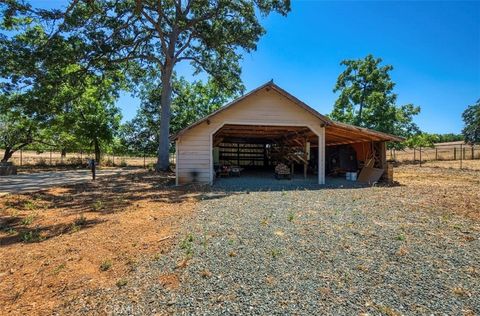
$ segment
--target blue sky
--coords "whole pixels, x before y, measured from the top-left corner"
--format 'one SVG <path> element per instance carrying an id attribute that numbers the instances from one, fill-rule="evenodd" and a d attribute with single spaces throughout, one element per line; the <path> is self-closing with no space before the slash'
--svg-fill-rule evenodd
<path id="1" fill-rule="evenodd" d="M 422 130 L 437 133 L 460 132 L 462 128 L 461 114 L 466 107 L 480 98 L 480 2 L 436 1 L 292 1 L 292 10 L 288 16 L 271 15 L 262 21 L 268 33 L 259 41 L 257 52 L 245 54 L 242 64 L 242 79 L 248 91 L 270 79 L 322 113 L 331 112 L 336 96 L 332 91 L 337 77 L 342 71 L 340 60 L 361 58 L 370 53 L 395 67 L 391 75 L 396 84 L 395 91 L 398 95 L 398 104 L 412 103 L 421 106 L 422 112 L 415 120 Z M 134 116 L 140 102 L 124 93 L 118 102 L 126 121 Z M 188 65 L 179 65 L 178 72 L 193 81 Z"/>

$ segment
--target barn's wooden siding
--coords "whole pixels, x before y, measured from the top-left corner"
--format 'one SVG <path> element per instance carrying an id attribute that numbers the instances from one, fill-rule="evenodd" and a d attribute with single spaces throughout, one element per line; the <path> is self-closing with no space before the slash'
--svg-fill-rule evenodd
<path id="1" fill-rule="evenodd" d="M 198 182 L 209 183 L 213 181 L 213 175 L 211 161 L 212 157 L 211 148 L 211 135 L 225 124 L 268 125 L 299 126 L 309 126 L 320 138 L 319 146 L 320 168 L 319 178 L 323 184 L 324 178 L 324 129 L 321 125 L 321 121 L 315 116 L 273 89 L 263 89 L 238 102 L 238 103 L 210 118 L 208 123 L 204 122 L 187 131 L 177 139 L 177 176 L 178 184 L 184 184 L 192 181 L 195 173 Z"/>

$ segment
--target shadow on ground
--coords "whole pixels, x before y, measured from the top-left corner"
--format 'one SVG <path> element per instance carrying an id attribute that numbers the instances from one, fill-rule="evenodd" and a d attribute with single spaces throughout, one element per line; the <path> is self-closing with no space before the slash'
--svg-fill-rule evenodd
<path id="1" fill-rule="evenodd" d="M 257 172 L 253 173 L 245 173 L 238 177 L 217 178 L 212 188 L 214 191 L 235 192 L 247 192 L 270 191 L 284 191 L 307 190 L 340 189 L 361 189 L 376 186 L 387 186 L 381 183 L 373 185 L 354 181 L 347 181 L 346 179 L 339 177 L 326 177 L 326 185 L 319 185 L 317 176 L 309 175 L 306 179 L 300 174 L 295 174 L 292 179 L 283 179 L 279 180 L 274 177 L 271 172 Z M 388 185 L 391 186 L 397 186 L 400 184 L 396 183 L 395 185 Z"/>
<path id="2" fill-rule="evenodd" d="M 108 221 L 108 217 L 102 217 L 108 214 L 122 212 L 128 209 L 139 207 L 140 202 L 182 203 L 188 199 L 194 199 L 201 200 L 207 198 L 209 187 L 196 185 L 181 187 L 175 186 L 175 179 L 172 173 L 157 173 L 142 171 L 131 174 L 107 176 L 93 181 L 48 189 L 32 193 L 9 195 L 0 198 L 0 204 L 2 210 L 0 214 L 0 247 L 22 242 L 42 242 L 53 237 L 68 233 L 72 234 L 80 230 L 87 229 L 104 222 Z M 42 211 L 50 213 L 48 217 L 53 218 L 57 217 L 57 223 L 51 220 L 46 224 L 33 225 L 33 218 L 42 215 Z M 97 216 L 95 220 L 85 220 L 83 216 L 90 213 Z"/>

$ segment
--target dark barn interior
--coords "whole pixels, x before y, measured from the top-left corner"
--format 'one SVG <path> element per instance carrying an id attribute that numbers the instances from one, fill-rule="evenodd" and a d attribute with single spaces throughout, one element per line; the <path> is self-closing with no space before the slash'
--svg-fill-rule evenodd
<path id="1" fill-rule="evenodd" d="M 213 146 L 214 168 L 218 175 L 222 176 L 222 168 L 226 166 L 233 167 L 239 167 L 242 172 L 255 171 L 270 171 L 274 173 L 276 167 L 280 164 L 287 166 L 292 174 L 296 173 L 301 174 L 305 177 L 318 173 L 318 137 L 307 127 L 283 126 L 255 126 L 227 124 L 214 134 L 213 141 Z"/>
<path id="2" fill-rule="evenodd" d="M 301 126 L 267 126 L 226 124 L 213 135 L 213 150 L 214 172 L 217 177 L 232 176 L 238 176 L 244 174 L 264 176 L 266 172 L 278 178 L 305 177 L 318 175 L 319 157 L 319 137 L 307 127 Z M 385 141 L 382 136 L 364 129 L 347 126 L 343 126 L 339 123 L 325 127 L 325 174 L 329 177 L 338 177 L 345 178 L 347 173 L 354 173 L 356 177 L 364 167 L 380 170 L 386 170 Z"/>

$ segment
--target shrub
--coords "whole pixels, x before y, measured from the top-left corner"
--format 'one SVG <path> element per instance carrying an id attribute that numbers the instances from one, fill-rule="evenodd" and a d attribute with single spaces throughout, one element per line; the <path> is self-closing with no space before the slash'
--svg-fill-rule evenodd
<path id="1" fill-rule="evenodd" d="M 92 210 L 95 211 L 99 211 L 103 209 L 104 207 L 103 202 L 100 200 L 98 200 L 94 202 L 92 206 Z"/>
<path id="2" fill-rule="evenodd" d="M 81 214 L 75 221 L 74 224 L 79 226 L 83 226 L 87 224 L 87 220 L 85 216 L 83 215 L 85 214 Z"/>
<path id="3" fill-rule="evenodd" d="M 2 226 L 0 229 L 1 230 L 6 233 L 6 234 L 11 235 L 17 234 L 17 232 L 14 228 L 7 226 Z"/>
<path id="4" fill-rule="evenodd" d="M 38 207 L 37 206 L 35 202 L 30 200 L 27 200 L 23 202 L 23 208 L 27 210 L 34 210 Z"/>
<path id="5" fill-rule="evenodd" d="M 23 219 L 22 220 L 22 225 L 28 226 L 29 225 L 34 221 L 35 216 L 32 214 L 29 215 Z"/>
<path id="6" fill-rule="evenodd" d="M 109 167 L 113 167 L 114 165 L 113 161 L 109 158 L 101 163 L 104 164 L 102 165 Z"/>
<path id="7" fill-rule="evenodd" d="M 278 257 L 281 253 L 279 249 L 272 249 L 270 253 L 273 258 L 274 258 Z"/>
<path id="8" fill-rule="evenodd" d="M 288 218 L 287 218 L 289 222 L 293 222 L 293 221 L 295 218 L 295 214 L 291 212 L 288 214 Z"/>
<path id="9" fill-rule="evenodd" d="M 37 242 L 43 240 L 37 228 L 36 230 L 26 231 L 21 233 L 20 236 L 21 240 L 26 243 L 33 242 Z"/>
<path id="10" fill-rule="evenodd" d="M 122 287 L 126 286 L 128 282 L 126 279 L 121 279 L 116 282 L 117 287 L 121 288 Z"/>
<path id="11" fill-rule="evenodd" d="M 73 223 L 70 228 L 70 232 L 73 233 L 78 232 L 81 228 L 81 227 L 77 225 L 74 223 Z"/>
<path id="12" fill-rule="evenodd" d="M 46 159 L 44 158 L 39 158 L 35 164 L 35 165 L 40 166 L 46 166 L 47 164 Z"/>
<path id="13" fill-rule="evenodd" d="M 120 162 L 119 166 L 122 167 L 127 167 L 128 166 L 126 160 L 124 159 L 123 158 Z"/>
<path id="14" fill-rule="evenodd" d="M 83 165 L 83 162 L 81 158 L 73 157 L 71 158 L 69 158 L 65 160 L 65 163 L 69 165 L 79 166 Z"/>
<path id="15" fill-rule="evenodd" d="M 100 265 L 100 271 L 106 271 L 110 269 L 112 265 L 111 261 L 107 260 L 104 260 Z"/>
<path id="16" fill-rule="evenodd" d="M 184 250 L 185 250 L 186 254 L 189 256 L 193 254 L 193 244 L 194 238 L 192 234 L 188 234 L 185 238 L 180 244 L 180 248 Z"/>
<path id="17" fill-rule="evenodd" d="M 57 274 L 65 268 L 67 266 L 63 263 L 62 263 L 53 270 L 53 274 Z"/>

